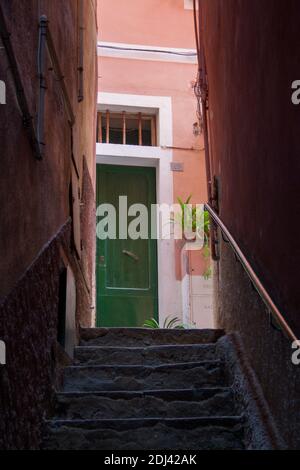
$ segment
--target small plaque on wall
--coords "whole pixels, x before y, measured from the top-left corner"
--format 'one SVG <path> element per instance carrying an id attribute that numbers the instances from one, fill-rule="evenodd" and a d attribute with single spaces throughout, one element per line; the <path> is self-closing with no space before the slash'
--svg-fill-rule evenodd
<path id="1" fill-rule="evenodd" d="M 184 164 L 180 162 L 171 162 L 171 171 L 182 172 L 184 171 Z"/>

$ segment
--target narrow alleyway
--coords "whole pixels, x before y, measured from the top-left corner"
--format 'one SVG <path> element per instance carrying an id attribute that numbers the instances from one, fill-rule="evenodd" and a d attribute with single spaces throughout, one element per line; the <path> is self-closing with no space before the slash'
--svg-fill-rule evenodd
<path id="1" fill-rule="evenodd" d="M 300 191 L 300 97 L 299 0 L 10 0 L 0 0 L 0 450 L 171 450 L 300 450 L 300 291 L 299 287 Z"/>

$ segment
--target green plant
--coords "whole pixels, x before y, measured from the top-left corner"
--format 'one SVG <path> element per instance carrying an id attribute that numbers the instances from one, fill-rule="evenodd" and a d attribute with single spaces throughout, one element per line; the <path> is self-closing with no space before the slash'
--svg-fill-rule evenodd
<path id="1" fill-rule="evenodd" d="M 179 197 L 176 198 L 180 206 L 181 211 L 175 214 L 171 219 L 171 223 L 176 223 L 180 225 L 183 232 L 187 229 L 191 231 L 195 234 L 192 238 L 196 239 L 196 234 L 203 234 L 203 242 L 202 255 L 204 260 L 208 261 L 211 255 L 209 242 L 210 238 L 210 217 L 208 211 L 204 211 L 200 214 L 198 213 L 199 209 L 194 205 L 191 204 L 192 195 L 189 195 L 185 202 Z M 204 279 L 206 280 L 210 279 L 212 274 L 212 270 L 210 266 L 208 266 L 203 274 Z"/>
<path id="2" fill-rule="evenodd" d="M 158 329 L 160 328 L 159 324 L 156 319 L 152 318 L 150 319 L 145 321 L 145 324 L 144 322 L 143 327 L 153 329 Z"/>
<path id="3" fill-rule="evenodd" d="M 171 315 L 169 315 L 165 320 L 163 325 L 162 328 L 165 329 L 189 329 L 193 327 L 194 325 L 192 326 L 184 324 L 181 321 L 178 317 L 171 317 Z M 143 327 L 153 329 L 158 329 L 160 328 L 159 324 L 156 319 L 152 318 L 150 319 L 145 321 Z"/>
<path id="4" fill-rule="evenodd" d="M 209 280 L 211 278 L 212 274 L 212 269 L 210 265 L 205 271 L 204 270 L 203 276 L 205 280 Z"/>
<path id="5" fill-rule="evenodd" d="M 204 245 L 208 247 L 209 250 L 210 227 L 210 219 L 209 212 L 205 210 L 203 213 L 204 233 Z M 210 250 L 209 252 L 209 257 L 210 255 Z"/>
<path id="6" fill-rule="evenodd" d="M 209 246 L 210 220 L 208 211 L 204 211 L 199 217 L 199 210 L 196 206 L 191 204 L 192 195 L 189 195 L 185 202 L 180 197 L 176 197 L 181 209 L 182 210 L 171 218 L 171 222 L 180 224 L 183 232 L 187 229 L 189 229 L 194 233 L 200 233 L 203 229 L 204 239 L 204 246 Z"/>

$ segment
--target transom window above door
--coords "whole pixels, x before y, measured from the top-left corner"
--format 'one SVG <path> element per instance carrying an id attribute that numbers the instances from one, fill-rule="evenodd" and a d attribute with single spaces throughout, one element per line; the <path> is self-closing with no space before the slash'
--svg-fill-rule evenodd
<path id="1" fill-rule="evenodd" d="M 115 113 L 108 110 L 103 112 L 98 112 L 97 127 L 97 143 L 118 144 L 129 145 L 152 146 L 157 146 L 156 129 L 156 116 L 139 113 L 131 113 L 124 111 L 120 113 Z"/>

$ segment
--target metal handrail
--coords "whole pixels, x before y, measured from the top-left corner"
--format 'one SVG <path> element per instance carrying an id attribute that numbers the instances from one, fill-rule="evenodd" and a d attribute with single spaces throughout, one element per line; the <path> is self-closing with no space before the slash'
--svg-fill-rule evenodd
<path id="1" fill-rule="evenodd" d="M 209 204 L 205 204 L 205 208 L 209 213 L 213 221 L 221 230 L 225 236 L 241 263 L 245 271 L 249 277 L 262 300 L 273 315 L 281 328 L 292 341 L 297 341 L 297 337 L 292 330 L 280 312 L 278 308 L 265 288 L 258 277 L 244 254 L 240 248 L 238 244 L 226 226 L 214 210 Z"/>

